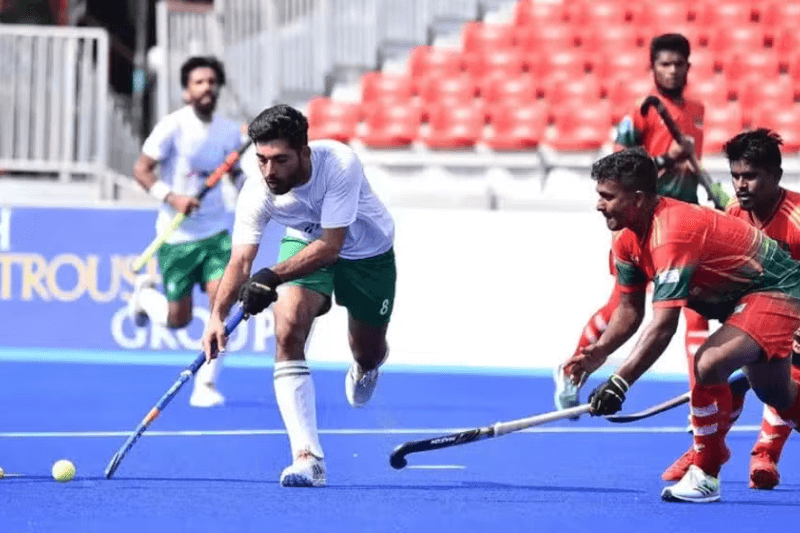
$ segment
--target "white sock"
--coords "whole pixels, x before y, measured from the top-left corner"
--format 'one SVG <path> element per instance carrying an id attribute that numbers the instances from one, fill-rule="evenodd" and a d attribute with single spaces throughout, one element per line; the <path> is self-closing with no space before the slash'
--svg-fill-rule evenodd
<path id="1" fill-rule="evenodd" d="M 222 360 L 225 356 L 222 354 L 218 354 L 217 358 L 205 363 L 200 367 L 195 375 L 195 383 L 210 384 L 216 384 L 222 367 Z"/>
<path id="2" fill-rule="evenodd" d="M 139 297 L 139 303 L 144 311 L 152 322 L 162 326 L 167 327 L 168 320 L 169 304 L 165 295 L 153 287 L 146 287 L 141 290 Z"/>
<path id="3" fill-rule="evenodd" d="M 308 367 L 305 361 L 286 361 L 274 363 L 274 387 L 277 403 L 289 437 L 291 450 L 293 459 L 303 452 L 309 452 L 317 457 L 322 458 L 323 454 L 317 431 L 314 384 Z"/>

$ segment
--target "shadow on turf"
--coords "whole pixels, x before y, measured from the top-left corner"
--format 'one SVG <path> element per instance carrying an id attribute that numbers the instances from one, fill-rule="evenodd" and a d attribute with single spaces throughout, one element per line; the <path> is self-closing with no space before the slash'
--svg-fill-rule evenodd
<path id="1" fill-rule="evenodd" d="M 619 493 L 642 493 L 646 491 L 638 490 L 592 487 L 537 486 L 533 485 L 522 485 L 488 482 L 461 482 L 460 484 L 440 485 L 361 485 L 339 486 L 328 486 L 327 489 L 340 490 L 385 490 L 389 489 L 398 490 L 508 490 L 516 491 L 525 490 L 540 492 L 570 492 L 583 493 L 587 492 L 598 493 L 608 493 L 612 494 Z"/>

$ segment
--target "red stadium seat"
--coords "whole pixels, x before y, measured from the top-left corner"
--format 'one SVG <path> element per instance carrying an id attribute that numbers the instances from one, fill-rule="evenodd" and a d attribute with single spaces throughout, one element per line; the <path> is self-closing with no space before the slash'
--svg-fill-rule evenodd
<path id="1" fill-rule="evenodd" d="M 776 0 L 760 8 L 760 23 L 766 26 L 796 30 L 800 25 L 800 3 L 778 0 Z"/>
<path id="2" fill-rule="evenodd" d="M 501 102 L 512 103 L 521 103 L 525 104 L 533 102 L 539 98 L 541 91 L 537 78 L 529 74 L 524 74 L 519 76 L 511 78 L 495 78 L 488 80 L 486 84 L 480 87 L 480 94 L 482 99 L 487 106 L 493 105 Z"/>
<path id="3" fill-rule="evenodd" d="M 333 139 L 347 143 L 356 136 L 356 129 L 361 118 L 360 106 L 355 103 L 339 101 L 321 97 L 312 99 L 309 103 L 307 113 L 309 124 L 309 139 Z"/>
<path id="4" fill-rule="evenodd" d="M 430 130 L 421 140 L 428 148 L 445 150 L 452 149 L 461 149 L 472 148 L 483 136 L 484 115 L 482 111 L 475 106 L 468 104 L 442 104 L 431 110 L 430 119 Z"/>
<path id="5" fill-rule="evenodd" d="M 769 82 L 778 78 L 781 70 L 777 54 L 770 49 L 747 51 L 736 51 L 722 56 L 722 73 L 730 83 L 741 83 L 748 80 Z"/>
<path id="6" fill-rule="evenodd" d="M 538 56 L 531 56 L 528 68 L 531 73 L 540 78 L 543 83 L 550 84 L 559 80 L 580 78 L 590 71 L 597 62 L 592 56 L 590 52 L 577 49 L 568 49 Z"/>
<path id="7" fill-rule="evenodd" d="M 611 0 L 581 0 L 583 1 L 572 2 L 567 6 L 568 16 L 570 23 L 583 28 L 596 27 L 602 27 L 625 24 L 629 18 L 629 13 L 626 7 L 622 2 Z"/>
<path id="8" fill-rule="evenodd" d="M 640 29 L 630 24 L 616 24 L 614 25 L 590 26 L 582 29 L 579 35 L 579 42 L 581 47 L 604 54 L 613 54 L 634 51 L 646 56 L 648 52 L 643 49 L 644 39 Z"/>
<path id="9" fill-rule="evenodd" d="M 607 99 L 610 105 L 612 123 L 616 124 L 626 115 L 630 114 L 634 109 L 636 102 L 644 97 L 652 90 L 654 85 L 652 79 L 648 77 L 631 78 L 622 78 L 607 88 Z"/>
<path id="10" fill-rule="evenodd" d="M 462 55 L 456 50 L 446 48 L 437 46 L 419 46 L 412 49 L 409 58 L 409 69 L 412 79 L 413 90 L 417 93 L 420 91 L 419 81 L 427 79 L 431 72 L 444 77 L 451 77 L 458 74 L 464 70 L 464 64 Z"/>
<path id="11" fill-rule="evenodd" d="M 495 106 L 488 111 L 491 128 L 485 133 L 484 140 L 488 146 L 494 150 L 501 151 L 526 150 L 535 148 L 540 142 L 548 123 L 548 114 L 547 107 L 541 103 L 534 103 L 526 105 L 509 105 L 503 104 Z"/>
<path id="12" fill-rule="evenodd" d="M 496 50 L 508 49 L 514 46 L 516 35 L 516 29 L 512 24 L 489 23 L 485 23 L 478 21 L 471 21 L 464 24 L 462 31 L 462 50 L 466 53 L 491 49 Z"/>
<path id="13" fill-rule="evenodd" d="M 794 105 L 790 107 L 786 106 L 772 109 L 766 109 L 761 111 L 754 122 L 751 126 L 752 128 L 763 127 L 769 128 L 777 132 L 782 137 L 783 141 L 782 152 L 787 153 L 796 153 L 800 151 L 800 106 Z"/>
<path id="14" fill-rule="evenodd" d="M 757 13 L 750 2 L 712 1 L 711 2 L 699 3 L 694 4 L 693 10 L 695 11 L 695 23 L 703 25 L 712 28 L 717 28 L 723 31 L 727 31 L 733 28 L 749 25 L 756 21 Z"/>
<path id="15" fill-rule="evenodd" d="M 557 25 L 567 20 L 567 12 L 565 3 L 561 2 L 543 2 L 536 0 L 519 0 L 515 6 L 514 13 L 514 22 L 516 26 L 521 27 L 530 26 L 539 27 Z"/>
<path id="16" fill-rule="evenodd" d="M 651 79 L 649 57 L 649 52 L 643 49 L 636 50 L 621 50 L 615 53 L 607 53 L 594 63 L 593 73 L 597 74 L 600 77 L 601 81 L 608 90 L 619 80 L 623 79 L 627 80 L 645 78 Z"/>
<path id="17" fill-rule="evenodd" d="M 396 103 L 389 103 L 373 107 L 365 118 L 366 128 L 360 139 L 365 145 L 374 148 L 404 148 L 409 146 L 418 138 L 421 121 L 421 114 L 418 107 Z"/>
<path id="18" fill-rule="evenodd" d="M 744 109 L 772 106 L 787 107 L 793 107 L 795 102 L 796 94 L 795 87 L 791 80 L 787 77 L 782 77 L 771 80 L 763 80 L 751 79 L 740 87 L 739 92 L 739 100 Z"/>
<path id="19" fill-rule="evenodd" d="M 725 78 L 721 76 L 716 76 L 705 78 L 696 76 L 690 77 L 686 92 L 687 95 L 700 101 L 707 106 L 723 106 L 729 101 L 736 98 L 737 94 L 735 87 L 731 87 Z"/>
<path id="20" fill-rule="evenodd" d="M 645 25 L 670 26 L 679 27 L 688 24 L 691 11 L 688 2 L 674 1 L 676 2 L 650 2 L 641 12 L 639 18 L 640 22 Z"/>
<path id="21" fill-rule="evenodd" d="M 704 130 L 703 153 L 708 154 L 717 154 L 722 152 L 722 147 L 726 141 L 743 130 L 744 124 L 744 119 L 742 109 L 738 102 L 729 102 L 725 106 L 719 107 L 707 106 L 705 111 L 704 120 Z"/>
<path id="22" fill-rule="evenodd" d="M 611 141 L 611 120 L 610 109 L 607 104 L 598 104 L 593 106 L 579 107 L 568 106 L 554 111 L 555 124 L 552 133 L 547 140 L 547 144 L 557 151 L 572 152 L 597 150 L 607 143 Z"/>
<path id="23" fill-rule="evenodd" d="M 578 33 L 574 27 L 568 24 L 534 27 L 530 26 L 522 27 L 517 30 L 516 42 L 518 47 L 526 53 L 532 53 L 537 54 L 568 50 L 578 45 L 579 41 Z"/>
<path id="24" fill-rule="evenodd" d="M 510 78 L 520 76 L 527 68 L 526 56 L 518 49 L 505 49 L 503 50 L 487 50 L 465 54 L 463 61 L 467 72 L 475 80 L 478 85 L 483 85 L 490 79 L 499 77 Z"/>
<path id="25" fill-rule="evenodd" d="M 547 102 L 554 106 L 558 107 L 564 105 L 568 102 L 579 103 L 585 105 L 593 105 L 598 103 L 600 99 L 604 96 L 602 87 L 597 77 L 590 74 L 588 74 L 580 78 L 560 80 L 550 86 L 544 85 L 544 97 Z"/>
<path id="26" fill-rule="evenodd" d="M 379 72 L 368 72 L 363 75 L 361 79 L 362 101 L 365 104 L 370 104 L 377 101 L 384 103 L 388 101 L 405 102 L 410 100 L 414 94 L 413 88 L 410 76 L 399 74 L 386 74 Z"/>
<path id="27" fill-rule="evenodd" d="M 733 51 L 741 51 L 745 52 L 756 51 L 763 49 L 772 43 L 771 33 L 767 33 L 764 28 L 758 25 L 753 24 L 745 26 L 734 26 L 726 28 L 722 31 L 710 32 L 708 46 L 711 51 L 716 54 L 720 54 L 729 53 Z"/>
<path id="28" fill-rule="evenodd" d="M 459 105 L 466 104 L 477 105 L 476 98 L 478 91 L 478 86 L 473 78 L 465 73 L 461 73 L 463 74 L 447 78 L 441 78 L 435 75 L 431 75 L 422 85 L 421 95 L 423 115 L 423 120 L 428 120 L 430 116 L 430 110 L 440 105 L 446 105 L 455 104 Z"/>

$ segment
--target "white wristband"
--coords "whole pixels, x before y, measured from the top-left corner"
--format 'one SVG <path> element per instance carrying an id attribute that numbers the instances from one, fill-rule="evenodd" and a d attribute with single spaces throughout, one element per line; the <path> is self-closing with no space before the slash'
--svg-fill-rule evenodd
<path id="1" fill-rule="evenodd" d="M 148 193 L 153 197 L 162 202 L 165 201 L 166 197 L 172 192 L 170 187 L 164 181 L 157 181 L 149 188 Z"/>

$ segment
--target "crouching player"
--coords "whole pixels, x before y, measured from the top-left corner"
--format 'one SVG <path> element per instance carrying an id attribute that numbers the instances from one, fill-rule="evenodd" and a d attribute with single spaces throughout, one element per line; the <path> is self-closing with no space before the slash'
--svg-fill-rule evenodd
<path id="1" fill-rule="evenodd" d="M 216 357 L 212 344 L 225 349 L 224 319 L 238 296 L 247 314 L 258 314 L 277 299 L 276 289 L 280 286 L 281 292 L 274 309 L 277 349 L 274 371 L 274 388 L 278 407 L 288 432 L 293 463 L 283 471 L 279 482 L 284 486 L 325 486 L 326 480 L 324 458 L 317 431 L 314 388 L 304 349 L 314 319 L 330 310 L 333 292 L 338 303 L 347 308 L 349 341 L 354 360 L 345 378 L 345 396 L 352 407 L 361 407 L 371 398 L 377 382 L 380 367 L 388 355 L 386 335 L 395 297 L 396 268 L 393 249 L 394 223 L 388 211 L 372 191 L 356 154 L 347 146 L 334 141 L 308 142 L 308 121 L 298 110 L 282 104 L 263 111 L 248 127 L 263 179 L 247 179 L 236 208 L 231 259 L 224 273 L 202 342 L 208 359 Z M 281 244 L 278 264 L 261 270 L 248 279 L 266 225 L 271 219 L 289 227 Z"/>
<path id="2" fill-rule="evenodd" d="M 727 377 L 742 367 L 759 399 L 774 407 L 781 418 L 796 423 L 800 420 L 799 384 L 791 378 L 792 335 L 800 324 L 800 266 L 774 241 L 748 223 L 712 210 L 656 195 L 657 170 L 651 158 L 642 149 L 634 148 L 605 157 L 593 164 L 592 173 L 599 197 L 597 206 L 610 230 L 616 232 L 612 247 L 621 295 L 620 302 L 600 340 L 569 361 L 575 375 L 591 374 L 636 332 L 644 319 L 645 285 L 653 281 L 653 319 L 644 329 L 627 360 L 590 396 L 591 413 L 597 417 L 619 412 L 629 388 L 662 354 L 676 331 L 682 307 L 690 307 L 707 318 L 719 320 L 722 324 L 696 352 L 694 364 L 695 381 L 691 386 L 690 404 L 695 446 L 692 461 L 681 481 L 662 490 L 662 498 L 669 501 L 711 502 L 720 499 L 718 474 L 729 453 L 724 439 L 733 403 Z"/>
<path id="3" fill-rule="evenodd" d="M 781 138 L 775 133 L 765 128 L 737 134 L 723 146 L 729 163 L 736 199 L 727 206 L 727 214 L 743 220 L 761 230 L 774 240 L 796 260 L 800 261 L 800 194 L 782 188 L 779 184 L 782 175 Z M 751 489 L 773 489 L 779 482 L 780 478 L 777 464 L 784 446 L 795 424 L 791 421 L 783 420 L 773 406 L 765 405 L 759 438 L 751 453 L 749 476 Z M 662 478 L 668 481 L 676 481 L 682 478 L 691 464 L 694 450 L 690 449 L 663 473 Z M 792 356 L 793 364 L 791 371 L 794 379 L 800 381 L 800 332 L 795 331 L 793 338 Z M 744 401 L 744 390 L 732 395 L 731 424 L 739 417 Z"/>

